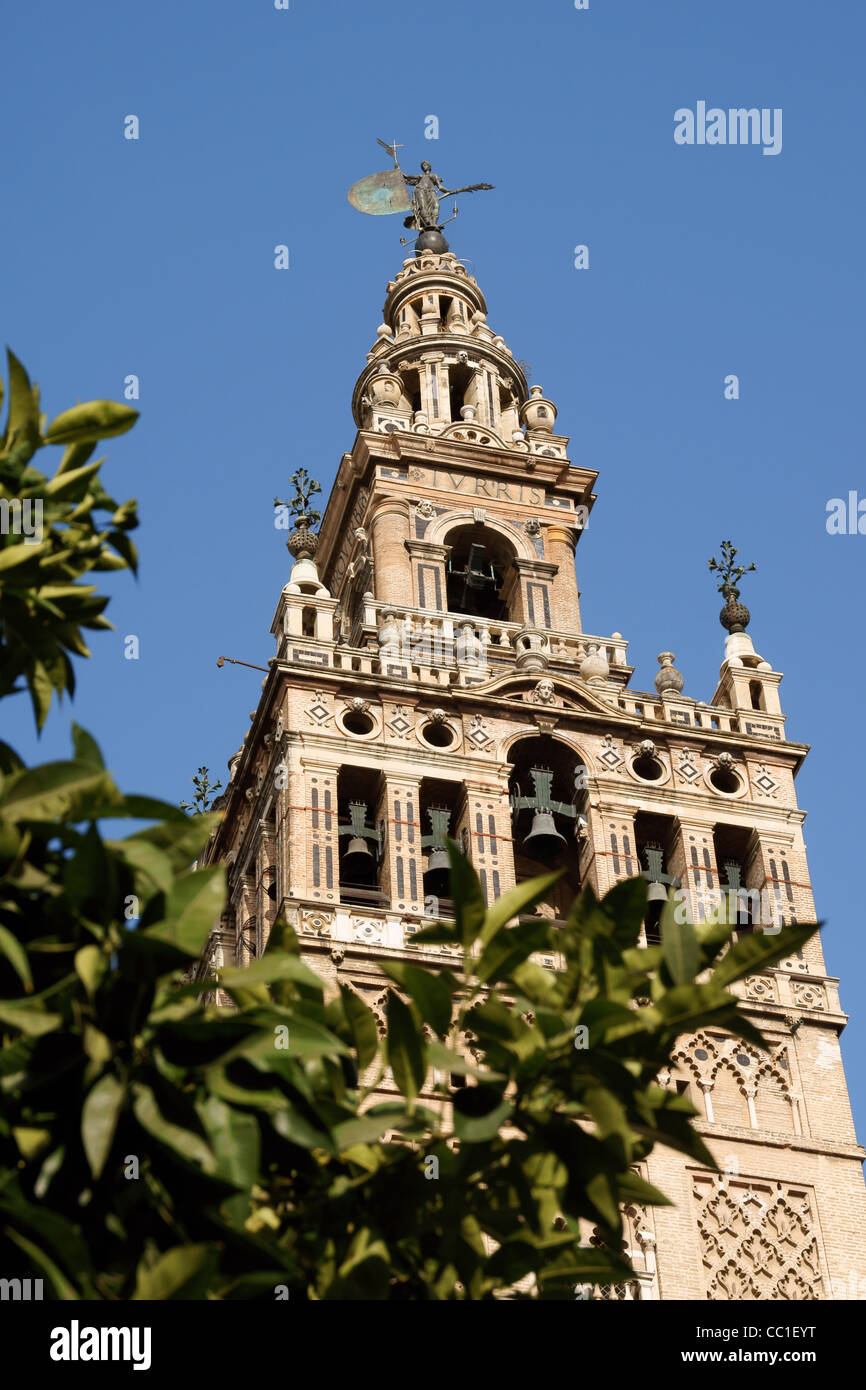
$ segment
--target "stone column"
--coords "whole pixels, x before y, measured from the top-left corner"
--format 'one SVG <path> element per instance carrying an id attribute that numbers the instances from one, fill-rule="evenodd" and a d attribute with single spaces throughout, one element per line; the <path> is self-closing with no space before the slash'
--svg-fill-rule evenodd
<path id="1" fill-rule="evenodd" d="M 510 810 L 507 786 L 502 787 L 483 782 L 466 781 L 466 803 L 463 821 L 470 834 L 470 858 L 479 877 L 488 903 L 493 903 L 515 885 L 514 859 Z"/>
<path id="2" fill-rule="evenodd" d="M 423 540 L 414 539 L 407 542 L 406 549 L 411 559 L 411 566 L 414 573 L 414 586 L 409 582 L 404 587 L 401 602 L 404 607 L 413 602 L 412 596 L 414 591 L 414 606 L 437 612 L 447 612 L 447 599 L 445 563 L 448 552 L 448 547 Z"/>
<path id="3" fill-rule="evenodd" d="M 294 896 L 303 896 L 314 901 L 332 905 L 339 902 L 339 858 L 341 849 L 338 832 L 337 767 L 323 763 L 304 759 L 302 802 L 293 812 L 301 834 L 292 836 L 293 848 L 299 839 L 303 845 L 304 886 L 301 894 L 295 886 Z"/>
<path id="4" fill-rule="evenodd" d="M 521 600 L 520 611 L 520 619 L 511 617 L 511 621 L 520 620 L 536 629 L 550 630 L 558 625 L 554 618 L 553 595 L 552 583 L 556 573 L 554 565 L 547 561 L 515 558 L 514 565 L 519 575 Z"/>
<path id="5" fill-rule="evenodd" d="M 601 804 L 597 806 L 588 805 L 585 813 L 588 821 L 588 836 L 581 854 L 581 869 L 582 881 L 591 885 L 597 897 L 601 898 L 619 881 L 638 875 L 643 868 L 637 857 L 634 827 L 634 812 L 632 808 Z"/>
<path id="6" fill-rule="evenodd" d="M 575 565 L 576 534 L 573 529 L 560 525 L 549 525 L 544 528 L 545 551 L 550 561 L 558 567 L 552 583 L 553 628 L 568 633 L 580 633 L 582 629 L 579 604 L 579 597 Z"/>
<path id="7" fill-rule="evenodd" d="M 680 891 L 685 893 L 689 920 L 694 923 L 706 920 L 718 920 L 720 872 L 715 860 L 712 825 L 678 818 L 675 845 L 665 870 L 680 880 Z"/>
<path id="8" fill-rule="evenodd" d="M 423 830 L 420 820 L 420 779 L 409 775 L 396 774 L 386 771 L 385 792 L 381 815 L 385 822 L 385 853 L 381 874 L 381 889 L 389 895 L 392 909 L 422 915 L 424 910 L 423 863 L 420 840 Z"/>
<path id="9" fill-rule="evenodd" d="M 406 504 L 396 499 L 385 501 L 379 507 L 372 518 L 372 549 L 374 565 L 374 588 L 376 600 L 399 607 L 407 605 L 412 589 L 411 567 L 405 544 L 409 537 L 409 520 Z"/>

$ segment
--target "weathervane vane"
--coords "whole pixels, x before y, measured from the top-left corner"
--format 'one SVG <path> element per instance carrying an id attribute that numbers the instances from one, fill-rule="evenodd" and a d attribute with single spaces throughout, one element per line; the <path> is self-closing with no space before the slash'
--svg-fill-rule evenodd
<path id="1" fill-rule="evenodd" d="M 446 188 L 427 160 L 422 162 L 420 175 L 408 175 L 400 167 L 396 150 L 403 147 L 394 140 L 391 144 L 377 138 L 377 142 L 394 160 L 394 168 L 365 177 L 354 184 L 348 191 L 348 200 L 359 211 L 372 215 L 408 212 L 403 224 L 417 233 L 416 238 L 401 238 L 401 245 L 415 240 L 416 252 L 428 250 L 440 253 L 448 250 L 448 244 L 442 233 L 443 227 L 459 213 L 455 202 L 453 216 L 439 223 L 441 199 L 463 193 L 493 189 L 493 185 L 481 183 L 450 189 Z"/>

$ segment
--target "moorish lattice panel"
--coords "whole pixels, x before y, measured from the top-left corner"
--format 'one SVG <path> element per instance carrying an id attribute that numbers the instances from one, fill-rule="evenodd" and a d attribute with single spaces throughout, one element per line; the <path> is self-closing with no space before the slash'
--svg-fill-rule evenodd
<path id="1" fill-rule="evenodd" d="M 713 1300 L 816 1300 L 824 1297 L 818 1227 L 813 1194 L 810 1188 L 785 1183 L 741 1178 L 732 1179 L 708 1173 L 692 1177 L 705 1280 L 706 1298 Z"/>

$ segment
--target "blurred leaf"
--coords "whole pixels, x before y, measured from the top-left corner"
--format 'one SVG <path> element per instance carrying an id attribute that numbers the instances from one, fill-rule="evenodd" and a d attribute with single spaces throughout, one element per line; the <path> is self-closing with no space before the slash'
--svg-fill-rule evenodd
<path id="1" fill-rule="evenodd" d="M 408 993 L 417 1006 L 422 1020 L 428 1023 L 440 1037 L 445 1036 L 451 1026 L 453 999 L 458 983 L 447 971 L 437 972 L 392 960 L 383 960 L 380 968 Z"/>
<path id="2" fill-rule="evenodd" d="M 124 404 L 106 400 L 96 400 L 72 407 L 55 418 L 44 433 L 45 442 L 51 444 L 71 444 L 95 441 L 124 433 L 133 426 L 138 417 L 139 412 Z"/>
<path id="3" fill-rule="evenodd" d="M 152 1265 L 147 1266 L 144 1261 L 139 1265 L 135 1291 L 132 1295 L 132 1300 L 147 1300 L 202 1299 L 206 1297 L 217 1262 L 217 1253 L 214 1247 L 204 1244 L 176 1246 L 160 1255 Z"/>
<path id="4" fill-rule="evenodd" d="M 111 1149 L 118 1120 L 125 1096 L 125 1089 L 113 1074 L 107 1073 L 99 1079 L 89 1092 L 83 1106 L 81 1125 L 82 1142 L 93 1178 L 99 1178 Z"/>
<path id="5" fill-rule="evenodd" d="M 669 894 L 661 915 L 661 936 L 664 959 L 674 983 L 679 985 L 689 983 L 694 979 L 698 969 L 699 951 L 698 941 L 693 926 L 687 921 L 677 921 L 677 914 L 681 909 Z"/>
<path id="6" fill-rule="evenodd" d="M 387 1058 L 397 1087 L 407 1100 L 413 1101 L 422 1088 L 426 1073 L 425 1050 L 419 1029 L 416 1025 L 410 1009 L 393 991 L 389 989 L 386 1002 L 387 1040 Z"/>

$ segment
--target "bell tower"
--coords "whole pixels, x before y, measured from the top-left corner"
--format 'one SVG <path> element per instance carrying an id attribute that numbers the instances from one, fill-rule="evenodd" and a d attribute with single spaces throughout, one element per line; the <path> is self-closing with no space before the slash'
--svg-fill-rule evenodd
<path id="1" fill-rule="evenodd" d="M 451 947 L 413 942 L 425 919 L 451 912 L 446 836 L 472 860 L 489 901 L 556 863 L 564 877 L 536 912 L 559 921 L 583 884 L 602 896 L 620 879 L 643 873 L 649 884 L 644 941 L 658 940 L 659 909 L 671 885 L 684 895 L 695 919 L 733 910 L 740 933 L 816 920 L 794 779 L 808 748 L 788 738 L 776 670 L 754 650 L 729 548 L 723 624 L 729 632 L 718 686 L 709 701 L 688 695 L 672 651 L 661 652 L 652 692 L 633 690 L 624 636 L 585 633 L 581 618 L 575 553 L 593 508 L 596 473 L 568 457 L 568 438 L 557 432 L 557 410 L 491 325 L 480 285 L 452 252 L 419 244 L 387 287 L 383 318 L 352 396 L 355 442 L 342 457 L 318 533 L 301 487 L 288 547 L 294 561 L 272 620 L 275 654 L 221 803 L 226 813 L 207 854 L 228 864 L 230 904 L 201 965 L 202 974 L 259 954 L 280 910 L 296 928 L 308 965 L 357 991 L 381 1018 L 386 983 L 376 963 L 384 957 L 446 964 Z M 723 1173 L 702 1170 L 667 1149 L 653 1152 L 643 1174 L 674 1200 L 673 1208 L 629 1210 L 634 1282 L 604 1294 L 621 1298 L 802 1299 L 866 1296 L 863 1183 L 838 1043 L 846 1019 L 816 936 L 801 953 L 745 981 L 740 990 L 772 1049 L 769 1055 L 712 1030 L 684 1038 L 663 1084 L 690 1097 Z"/>

